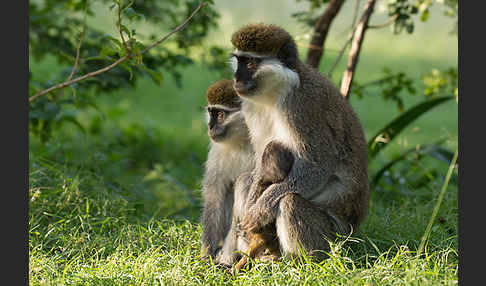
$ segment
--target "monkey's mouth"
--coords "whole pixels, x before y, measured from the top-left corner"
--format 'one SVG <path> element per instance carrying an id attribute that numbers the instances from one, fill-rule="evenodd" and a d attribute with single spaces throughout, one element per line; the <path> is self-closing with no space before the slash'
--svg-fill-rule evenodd
<path id="1" fill-rule="evenodd" d="M 212 129 L 208 131 L 208 134 L 211 139 L 216 142 L 218 142 L 223 141 L 226 136 L 226 132 L 227 133 L 225 128 L 215 128 L 217 129 Z"/>
<path id="2" fill-rule="evenodd" d="M 249 95 L 255 90 L 256 86 L 256 84 L 252 81 L 236 81 L 233 86 L 238 95 Z"/>

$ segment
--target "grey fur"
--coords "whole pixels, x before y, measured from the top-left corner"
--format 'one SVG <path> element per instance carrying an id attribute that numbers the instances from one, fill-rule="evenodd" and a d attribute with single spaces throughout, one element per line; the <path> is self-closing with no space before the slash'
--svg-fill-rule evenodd
<path id="1" fill-rule="evenodd" d="M 244 172 L 248 172 L 254 168 L 254 153 L 251 145 L 249 141 L 248 131 L 243 118 L 241 112 L 237 111 L 225 120 L 224 126 L 220 127 L 226 129 L 224 138 L 220 139 L 216 142 L 212 140 L 207 160 L 205 164 L 205 171 L 202 186 L 202 192 L 204 204 L 202 216 L 203 232 L 201 238 L 202 244 L 201 251 L 204 258 L 212 257 L 215 260 L 218 250 L 222 247 L 224 239 L 229 232 L 232 218 L 234 199 L 234 194 L 233 187 L 238 176 Z"/>
<path id="2" fill-rule="evenodd" d="M 303 250 L 320 258 L 318 254 L 329 249 L 328 239 L 333 240 L 337 234 L 347 234 L 352 230 L 357 230 L 359 225 L 367 215 L 369 203 L 369 191 L 367 171 L 367 146 L 360 121 L 351 107 L 331 81 L 324 77 L 317 71 L 301 62 L 296 54 L 294 45 L 291 41 L 287 46 L 284 54 L 288 53 L 294 60 L 286 65 L 281 63 L 287 61 L 277 58 L 270 64 L 262 65 L 262 72 L 257 71 L 254 79 L 258 86 L 252 93 L 239 94 L 242 98 L 242 110 L 250 133 L 251 141 L 256 153 L 257 163 L 246 202 L 246 211 L 240 222 L 241 227 L 247 231 L 253 231 L 275 222 L 281 246 L 284 254 L 299 255 L 296 245 L 301 245 Z M 293 166 L 288 175 L 282 182 L 270 185 L 262 195 L 258 196 L 258 182 L 262 176 L 260 160 L 265 146 L 272 140 L 282 143 L 293 152 L 295 159 Z"/>
<path id="3" fill-rule="evenodd" d="M 248 192 L 253 181 L 253 176 L 249 171 L 240 175 L 235 182 L 234 193 L 233 215 L 230 229 L 224 241 L 223 247 L 217 256 L 216 261 L 219 264 L 230 266 L 234 263 L 241 257 L 240 251 L 245 251 L 248 247 L 248 240 L 245 232 L 240 227 L 240 222 L 245 212 L 245 207 L 247 203 Z"/>

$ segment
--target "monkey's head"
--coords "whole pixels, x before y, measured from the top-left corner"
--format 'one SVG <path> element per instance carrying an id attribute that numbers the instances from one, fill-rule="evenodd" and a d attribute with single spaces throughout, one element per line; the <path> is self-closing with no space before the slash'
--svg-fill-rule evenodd
<path id="1" fill-rule="evenodd" d="M 233 34 L 231 39 L 232 43 L 236 49 L 232 54 L 230 62 L 234 72 L 234 89 L 237 91 L 238 95 L 248 99 L 253 98 L 259 94 L 268 94 L 269 90 L 292 87 L 299 84 L 299 78 L 295 70 L 298 59 L 298 54 L 296 45 L 291 35 L 283 29 L 275 25 L 255 24 L 250 24 L 241 28 Z"/>
<path id="2" fill-rule="evenodd" d="M 228 79 L 222 79 L 210 85 L 206 92 L 206 97 L 208 104 L 206 108 L 207 114 L 208 134 L 212 141 L 219 143 L 230 143 L 236 140 L 243 140 L 247 138 L 247 128 L 241 110 L 241 101 L 233 88 L 233 81 Z"/>

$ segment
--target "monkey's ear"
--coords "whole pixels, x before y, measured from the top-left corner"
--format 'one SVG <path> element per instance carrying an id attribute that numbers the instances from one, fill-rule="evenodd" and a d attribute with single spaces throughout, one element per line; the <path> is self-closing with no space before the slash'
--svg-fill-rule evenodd
<path id="1" fill-rule="evenodd" d="M 298 53 L 296 45 L 294 42 L 287 42 L 282 46 L 277 54 L 277 58 L 288 67 L 291 69 L 295 69 L 297 60 L 298 58 Z"/>

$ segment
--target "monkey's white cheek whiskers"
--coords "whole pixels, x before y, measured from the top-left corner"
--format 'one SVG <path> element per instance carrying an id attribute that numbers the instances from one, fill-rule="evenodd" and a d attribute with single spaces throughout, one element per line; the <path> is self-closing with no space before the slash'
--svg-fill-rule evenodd
<path id="1" fill-rule="evenodd" d="M 236 57 L 232 57 L 228 60 L 228 64 L 234 73 L 235 72 L 236 72 L 238 64 L 237 61 Z"/>
<path id="2" fill-rule="evenodd" d="M 266 60 L 254 75 L 254 77 L 261 76 L 268 79 L 275 84 L 281 85 L 282 84 L 287 87 L 293 88 L 299 86 L 299 75 L 295 72 L 287 67 L 283 66 L 281 62 L 277 60 Z"/>

